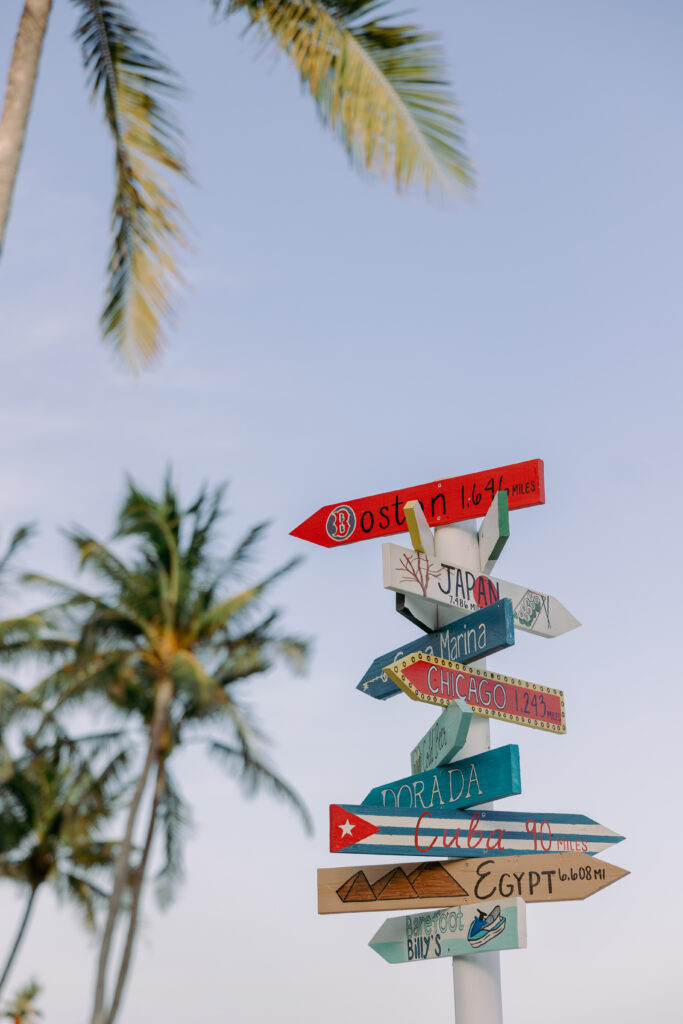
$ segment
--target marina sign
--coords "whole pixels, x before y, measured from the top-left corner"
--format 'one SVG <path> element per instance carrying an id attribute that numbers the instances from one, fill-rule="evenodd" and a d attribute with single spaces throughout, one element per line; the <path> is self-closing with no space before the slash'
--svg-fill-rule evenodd
<path id="1" fill-rule="evenodd" d="M 513 608 L 509 599 L 503 599 L 473 613 L 466 615 L 447 625 L 376 658 L 365 672 L 356 688 L 372 697 L 383 700 L 400 693 L 400 687 L 385 674 L 384 666 L 417 652 L 422 652 L 461 663 L 465 663 L 488 656 L 514 644 Z"/>

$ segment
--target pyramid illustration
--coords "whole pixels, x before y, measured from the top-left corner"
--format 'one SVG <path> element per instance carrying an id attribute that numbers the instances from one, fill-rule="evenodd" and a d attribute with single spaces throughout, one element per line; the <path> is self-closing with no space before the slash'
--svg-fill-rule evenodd
<path id="1" fill-rule="evenodd" d="M 423 897 L 441 897 L 463 895 L 467 895 L 467 891 L 451 876 L 440 863 L 424 864 L 418 867 L 406 877 L 417 895 Z"/>
<path id="2" fill-rule="evenodd" d="M 362 869 L 353 875 L 337 889 L 337 893 L 340 899 L 345 902 L 370 901 L 377 899 L 374 894 Z"/>
<path id="3" fill-rule="evenodd" d="M 393 869 L 373 884 L 372 889 L 377 899 L 405 899 L 417 896 L 417 893 L 401 866 Z"/>

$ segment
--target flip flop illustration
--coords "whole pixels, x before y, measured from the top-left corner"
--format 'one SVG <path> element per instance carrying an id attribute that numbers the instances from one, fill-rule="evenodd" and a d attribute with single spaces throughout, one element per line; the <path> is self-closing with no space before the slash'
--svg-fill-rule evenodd
<path id="1" fill-rule="evenodd" d="M 468 932 L 468 940 L 471 946 L 475 948 L 485 944 L 494 938 L 504 930 L 506 921 L 505 917 L 501 916 L 500 906 L 496 905 L 487 916 L 482 910 L 477 911 L 477 915 L 470 925 Z"/>

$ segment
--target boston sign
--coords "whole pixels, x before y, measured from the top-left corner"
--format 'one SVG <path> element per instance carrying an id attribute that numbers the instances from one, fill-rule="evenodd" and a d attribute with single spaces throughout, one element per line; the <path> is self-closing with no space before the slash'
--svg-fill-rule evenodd
<path id="1" fill-rule="evenodd" d="M 291 535 L 327 547 L 332 547 L 354 542 L 409 531 L 402 508 L 411 499 L 421 502 L 429 526 L 439 526 L 484 516 L 498 491 L 508 491 L 508 509 L 517 509 L 545 503 L 542 459 L 529 461 L 471 474 L 443 479 L 420 485 L 329 505 L 320 509 L 291 531 Z"/>
<path id="2" fill-rule="evenodd" d="M 564 695 L 562 691 L 481 669 L 470 669 L 459 663 L 418 652 L 385 667 L 385 672 L 410 698 L 443 707 L 457 699 L 465 700 L 475 714 L 557 733 L 566 733 Z"/>

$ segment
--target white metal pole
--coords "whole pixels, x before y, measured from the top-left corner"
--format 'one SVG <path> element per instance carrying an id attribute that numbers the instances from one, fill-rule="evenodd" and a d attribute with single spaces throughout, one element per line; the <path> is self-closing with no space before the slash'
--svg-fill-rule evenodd
<path id="1" fill-rule="evenodd" d="M 496 951 L 469 956 L 452 957 L 456 1024 L 503 1024 L 500 970 L 500 954 Z M 469 570 L 477 574 L 482 572 L 475 524 L 466 523 L 459 526 L 446 526 L 435 529 L 435 551 L 437 559 Z M 489 719 L 478 716 L 473 716 L 465 746 L 455 755 L 458 759 L 490 750 L 490 730 Z M 438 621 L 439 626 L 451 621 L 456 616 L 445 606 L 439 604 Z M 485 657 L 472 664 L 486 667 Z"/>

